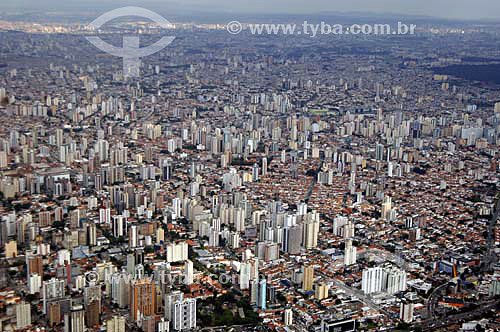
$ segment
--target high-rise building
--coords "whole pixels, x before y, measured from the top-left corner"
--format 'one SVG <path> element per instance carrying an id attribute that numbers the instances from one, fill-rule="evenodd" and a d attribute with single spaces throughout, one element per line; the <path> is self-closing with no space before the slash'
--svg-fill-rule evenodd
<path id="1" fill-rule="evenodd" d="M 325 299 L 329 297 L 329 292 L 330 286 L 327 284 L 323 283 L 319 285 L 317 285 L 315 292 L 315 297 L 317 300 L 321 300 Z"/>
<path id="2" fill-rule="evenodd" d="M 145 317 L 142 321 L 141 323 L 142 329 L 143 332 L 156 332 L 156 324 L 155 317 L 151 316 L 149 317 Z"/>
<path id="3" fill-rule="evenodd" d="M 100 303 L 96 300 L 91 301 L 93 302 L 88 303 L 85 307 L 85 312 L 86 326 L 89 327 L 95 327 L 99 325 L 100 323 Z"/>
<path id="4" fill-rule="evenodd" d="M 219 237 L 220 232 L 216 230 L 211 227 L 210 229 L 209 236 L 209 247 L 214 247 L 214 248 L 219 246 L 219 241 L 220 235 Z"/>
<path id="5" fill-rule="evenodd" d="M 494 112 L 496 113 L 500 113 L 500 102 L 496 102 L 498 103 L 495 103 L 494 108 Z"/>
<path id="6" fill-rule="evenodd" d="M 406 272 L 393 267 L 376 267 L 365 269 L 362 274 L 362 289 L 365 294 L 384 292 L 390 294 L 394 294 L 406 290 L 407 287 L 406 282 L 407 277 Z"/>
<path id="7" fill-rule="evenodd" d="M 171 160 L 166 159 L 162 161 L 161 169 L 162 167 L 162 179 L 163 181 L 167 181 L 171 179 L 172 173 L 172 169 L 173 169 L 172 165 Z"/>
<path id="8" fill-rule="evenodd" d="M 93 223 L 88 223 L 86 224 L 87 236 L 87 242 L 89 246 L 95 246 L 97 242 L 97 232 L 96 225 Z"/>
<path id="9" fill-rule="evenodd" d="M 237 230 L 236 232 L 231 232 L 228 242 L 229 246 L 233 249 L 237 249 L 240 248 L 240 234 Z"/>
<path id="10" fill-rule="evenodd" d="M 156 293 L 155 284 L 153 280 L 147 279 L 140 279 L 130 284 L 130 317 L 132 321 L 139 321 L 143 317 L 147 317 L 155 315 L 156 303 Z"/>
<path id="11" fill-rule="evenodd" d="M 126 231 L 126 219 L 125 217 L 121 215 L 116 215 L 118 216 L 113 216 L 113 221 L 112 225 L 113 229 L 113 236 L 116 237 L 121 237 L 125 235 Z"/>
<path id="12" fill-rule="evenodd" d="M 125 317 L 115 316 L 112 317 L 112 318 L 106 321 L 106 331 L 109 332 L 125 332 L 125 326 L 126 320 L 125 322 Z"/>
<path id="13" fill-rule="evenodd" d="M 139 263 L 139 264 L 135 266 L 134 273 L 133 275 L 135 279 L 143 279 L 145 275 L 145 270 L 143 265 Z"/>
<path id="14" fill-rule="evenodd" d="M 160 321 L 157 322 L 157 332 L 169 332 L 169 321 L 167 321 L 163 318 L 161 318 Z"/>
<path id="15" fill-rule="evenodd" d="M 305 220 L 303 224 L 303 240 L 302 238 L 303 247 L 307 249 L 315 248 L 317 246 L 319 230 L 320 221 L 319 220 L 319 212 L 314 211 L 309 213 L 305 216 Z"/>
<path id="16" fill-rule="evenodd" d="M 57 254 L 58 260 L 58 264 L 61 266 L 65 266 L 66 264 L 71 262 L 71 255 L 69 251 L 70 250 L 64 249 L 63 250 L 59 250 Z"/>
<path id="17" fill-rule="evenodd" d="M 47 312 L 48 304 L 49 301 L 63 298 L 65 295 L 65 284 L 64 280 L 61 280 L 53 278 L 48 281 L 44 281 L 42 289 L 43 303 L 43 311 L 46 315 Z"/>
<path id="18" fill-rule="evenodd" d="M 64 314 L 64 332 L 85 332 L 85 313 L 84 309 L 82 305 L 78 305 L 71 308 L 70 312 Z"/>
<path id="19" fill-rule="evenodd" d="M 385 151 L 384 145 L 380 144 L 377 144 L 376 147 L 376 160 L 383 161 L 384 159 L 384 149 Z"/>
<path id="20" fill-rule="evenodd" d="M 296 225 L 289 228 L 284 228 L 284 239 L 283 243 L 285 244 L 285 251 L 291 255 L 296 255 L 300 254 L 301 250 L 302 234 L 302 225 Z"/>
<path id="21" fill-rule="evenodd" d="M 17 241 L 13 240 L 11 240 L 5 244 L 5 257 L 8 258 L 16 257 L 17 255 Z"/>
<path id="22" fill-rule="evenodd" d="M 401 320 L 406 323 L 410 323 L 413 321 L 414 311 L 414 305 L 412 302 L 406 301 L 402 301 L 400 307 L 400 320 Z"/>
<path id="23" fill-rule="evenodd" d="M 8 165 L 8 159 L 7 152 L 5 151 L 0 151 L 0 168 L 6 168 Z"/>
<path id="24" fill-rule="evenodd" d="M 392 268 L 390 269 L 384 269 L 386 276 L 386 284 L 384 284 L 383 289 L 386 293 L 391 294 L 395 294 L 407 290 L 407 275 L 405 271 L 400 270 L 396 268 Z"/>
<path id="25" fill-rule="evenodd" d="M 185 285 L 189 285 L 193 284 L 193 262 L 190 260 L 186 260 L 185 264 L 184 265 L 184 283 Z"/>
<path id="26" fill-rule="evenodd" d="M 84 305 L 86 306 L 95 301 L 96 302 L 98 303 L 98 309 L 100 314 L 101 308 L 101 294 L 102 296 L 101 286 L 92 284 L 87 287 L 84 288 Z"/>
<path id="27" fill-rule="evenodd" d="M 357 249 L 356 247 L 352 245 L 352 239 L 347 239 L 346 241 L 344 255 L 344 264 L 345 266 L 349 266 L 355 264 L 356 264 L 357 253 Z"/>
<path id="28" fill-rule="evenodd" d="M 352 221 L 353 220 L 348 220 L 346 224 L 343 226 L 342 231 L 342 235 L 345 239 L 352 238 L 355 236 L 355 227 Z"/>
<path id="29" fill-rule="evenodd" d="M 173 303 L 172 313 L 173 321 L 173 330 L 180 331 L 192 329 L 196 327 L 196 299 L 186 299 Z"/>
<path id="30" fill-rule="evenodd" d="M 130 287 L 129 282 L 130 284 L 131 275 L 126 272 L 121 273 L 116 273 L 112 275 L 111 280 L 111 294 L 112 302 L 117 304 L 120 308 L 124 308 L 129 305 L 129 297 Z"/>
<path id="31" fill-rule="evenodd" d="M 111 222 L 111 213 L 110 208 L 101 208 L 99 211 L 99 223 L 104 224 L 110 224 Z"/>
<path id="32" fill-rule="evenodd" d="M 293 313 L 291 308 L 286 308 L 284 311 L 284 319 L 283 321 L 285 326 L 292 326 L 293 324 Z"/>
<path id="33" fill-rule="evenodd" d="M 249 288 L 250 284 L 250 271 L 251 267 L 250 263 L 244 262 L 240 264 L 239 284 L 239 286 L 241 290 L 245 290 Z"/>
<path id="34" fill-rule="evenodd" d="M 19 329 L 23 329 L 31 325 L 31 305 L 28 303 L 22 302 L 16 305 L 16 328 Z"/>
<path id="35" fill-rule="evenodd" d="M 31 256 L 27 255 L 26 261 L 27 260 L 26 264 L 28 268 L 28 275 L 33 273 L 37 273 L 40 277 L 43 277 L 43 260 L 41 255 Z"/>
<path id="36" fill-rule="evenodd" d="M 279 259 L 279 245 L 276 243 L 268 243 L 265 248 L 264 259 L 266 262 L 273 261 Z"/>
<path id="37" fill-rule="evenodd" d="M 259 275 L 259 259 L 255 257 L 248 259 L 248 263 L 250 264 L 250 280 L 253 280 L 258 279 Z"/>
<path id="38" fill-rule="evenodd" d="M 59 324 L 61 321 L 61 306 L 59 302 L 50 302 L 48 306 L 48 310 L 49 326 L 52 327 L 55 325 Z"/>
<path id="39" fill-rule="evenodd" d="M 493 278 L 489 287 L 489 296 L 492 297 L 497 296 L 495 295 L 500 295 L 500 277 L 498 274 L 494 274 L 492 278 Z"/>
<path id="40" fill-rule="evenodd" d="M 376 293 L 382 291 L 383 276 L 383 272 L 382 268 L 378 267 L 373 267 L 375 268 L 370 268 L 363 271 L 362 276 L 362 291 L 366 294 Z"/>
<path id="41" fill-rule="evenodd" d="M 138 229 L 136 225 L 132 225 L 130 228 L 129 235 L 129 248 L 134 248 L 138 247 L 139 236 Z"/>
<path id="42" fill-rule="evenodd" d="M 258 305 L 261 310 L 266 310 L 267 294 L 267 284 L 266 279 L 261 279 L 259 282 L 259 286 Z"/>
<path id="43" fill-rule="evenodd" d="M 382 205 L 381 216 L 384 220 L 391 221 L 394 217 L 395 212 L 393 208 L 392 207 L 392 201 L 391 197 L 387 196 L 384 198 L 384 202 Z"/>
<path id="44" fill-rule="evenodd" d="M 161 244 L 165 241 L 165 237 L 163 228 L 159 227 L 157 230 L 156 235 L 156 244 Z"/>
<path id="45" fill-rule="evenodd" d="M 349 221 L 347 217 L 343 216 L 338 216 L 334 218 L 333 223 L 333 234 L 337 235 L 335 236 L 340 236 L 344 237 L 345 226 L 346 226 Z"/>
<path id="46" fill-rule="evenodd" d="M 179 291 L 174 291 L 165 295 L 165 306 L 164 310 L 165 318 L 168 322 L 173 320 L 173 311 L 174 303 L 181 302 L 183 299 L 183 293 Z"/>
<path id="47" fill-rule="evenodd" d="M 259 293 L 259 281 L 258 279 L 254 279 L 251 283 L 250 296 L 250 303 L 252 304 L 256 304 L 258 303 Z"/>
<path id="48" fill-rule="evenodd" d="M 133 254 L 128 254 L 127 256 L 127 260 L 126 269 L 127 273 L 131 274 L 132 275 L 134 274 L 136 262 L 135 259 L 135 255 Z"/>
<path id="49" fill-rule="evenodd" d="M 166 250 L 167 252 L 167 262 L 171 263 L 173 262 L 177 262 L 184 261 L 188 259 L 188 246 L 187 242 L 182 242 L 175 244 L 173 243 L 167 246 Z"/>
<path id="50" fill-rule="evenodd" d="M 253 165 L 252 172 L 252 181 L 254 182 L 259 181 L 259 168 L 257 164 L 256 163 Z"/>
<path id="51" fill-rule="evenodd" d="M 304 291 L 308 291 L 313 290 L 314 274 L 314 267 L 310 266 L 308 266 L 303 268 L 303 277 L 302 288 Z"/>
<path id="52" fill-rule="evenodd" d="M 31 294 L 35 294 L 40 292 L 40 289 L 42 285 L 42 280 L 41 276 L 37 273 L 33 273 L 29 275 L 28 282 L 29 293 Z"/>

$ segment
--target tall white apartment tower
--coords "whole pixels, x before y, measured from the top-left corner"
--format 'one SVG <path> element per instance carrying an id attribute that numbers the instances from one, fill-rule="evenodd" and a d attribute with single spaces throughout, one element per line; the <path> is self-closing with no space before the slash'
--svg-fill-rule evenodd
<path id="1" fill-rule="evenodd" d="M 173 326 L 173 330 L 180 331 L 192 329 L 196 327 L 196 299 L 186 299 L 181 301 L 175 302 L 172 309 Z"/>
<path id="2" fill-rule="evenodd" d="M 23 329 L 31 325 L 31 308 L 30 303 L 27 303 L 23 302 L 16 305 L 16 328 L 19 329 Z"/>
<path id="3" fill-rule="evenodd" d="M 193 262 L 190 260 L 186 260 L 185 264 L 184 265 L 184 283 L 185 285 L 189 285 L 193 284 L 193 277 L 194 279 L 193 272 Z"/>
<path id="4" fill-rule="evenodd" d="M 356 264 L 357 254 L 357 249 L 356 247 L 352 245 L 352 239 L 347 239 L 346 242 L 345 247 L 344 260 L 344 264 L 345 266 L 349 266 L 355 264 Z"/>

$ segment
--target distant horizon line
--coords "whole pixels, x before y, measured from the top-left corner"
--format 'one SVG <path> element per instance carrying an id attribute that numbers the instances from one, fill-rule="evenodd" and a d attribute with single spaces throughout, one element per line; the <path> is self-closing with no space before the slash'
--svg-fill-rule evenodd
<path id="1" fill-rule="evenodd" d="M 322 12 L 318 11 L 305 12 L 301 13 L 295 12 L 251 12 L 240 10 L 205 10 L 199 9 L 188 9 L 178 10 L 170 14 L 173 16 L 187 16 L 192 15 L 198 18 L 213 18 L 217 16 L 225 17 L 229 15 L 254 17 L 252 16 L 262 16 L 269 18 L 283 16 L 297 17 L 306 16 L 322 17 L 335 16 L 350 18 L 375 18 L 382 17 L 395 19 L 400 18 L 415 19 L 448 23 L 500 23 L 500 18 L 470 18 L 448 17 L 392 12 L 364 11 L 326 11 Z M 38 8 L 17 8 L 4 4 L 0 4 L 0 17 L 14 14 L 21 15 L 38 14 L 42 13 L 47 14 L 49 18 L 63 17 L 67 15 L 80 15 L 84 17 L 87 15 L 101 13 L 107 10 L 119 8 L 119 7 L 108 5 L 101 5 L 101 8 L 95 8 L 88 10 L 75 12 L 68 8 L 62 8 L 58 10 Z M 156 8 L 152 9 L 147 6 L 136 6 L 158 11 L 160 13 L 170 10 L 167 8 Z M 126 5 L 121 6 L 126 8 Z"/>

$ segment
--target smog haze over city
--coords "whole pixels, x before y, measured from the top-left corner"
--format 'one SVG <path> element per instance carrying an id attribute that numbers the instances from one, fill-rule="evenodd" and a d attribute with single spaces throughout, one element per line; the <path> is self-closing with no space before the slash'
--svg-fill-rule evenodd
<path id="1" fill-rule="evenodd" d="M 350 0 L 252 0 L 66 0 L 1 0 L 0 5 L 0 323 L 0 331 L 37 332 L 201 332 L 500 331 L 500 163 L 500 3 L 492 0 Z"/>

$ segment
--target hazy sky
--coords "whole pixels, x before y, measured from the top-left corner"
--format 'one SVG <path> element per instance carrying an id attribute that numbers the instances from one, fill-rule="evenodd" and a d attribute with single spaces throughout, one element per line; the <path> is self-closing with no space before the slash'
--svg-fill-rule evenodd
<path id="1" fill-rule="evenodd" d="M 193 11 L 200 12 L 207 11 L 225 13 L 229 12 L 246 13 L 287 13 L 302 14 L 317 12 L 323 13 L 328 12 L 349 12 L 353 11 L 360 12 L 395 13 L 410 15 L 422 15 L 449 18 L 472 19 L 500 19 L 500 1 L 496 0 L 0 0 L 0 8 L 22 8 L 27 9 L 34 8 L 38 9 L 42 7 L 49 8 L 53 11 L 66 10 L 72 8 L 79 9 L 98 10 L 103 7 L 111 6 L 115 8 L 127 5 L 141 6 L 154 10 L 167 10 L 183 12 Z"/>
<path id="2" fill-rule="evenodd" d="M 296 13 L 318 11 L 316 12 L 335 11 L 355 11 L 368 12 L 399 13 L 411 15 L 421 15 L 436 16 L 454 18 L 500 18 L 500 1 L 496 0 L 231 0 L 210 0 L 211 6 L 236 10 L 282 12 L 292 12 Z M 202 6 L 207 4 L 208 0 L 185 0 L 178 3 L 193 3 Z"/>

